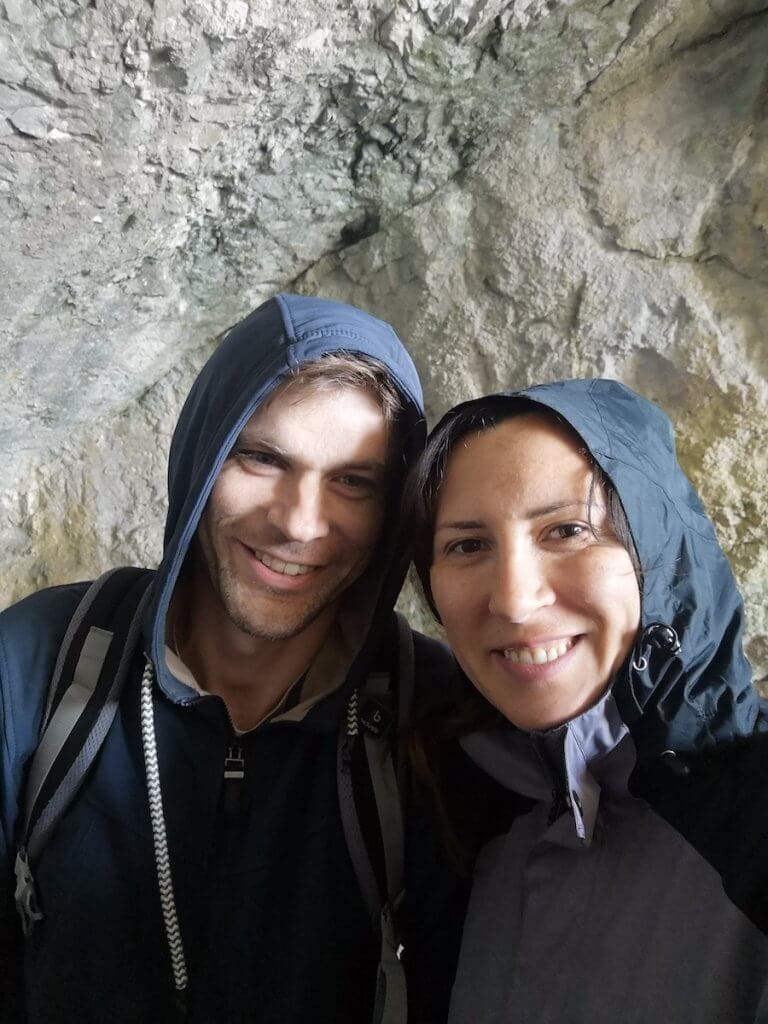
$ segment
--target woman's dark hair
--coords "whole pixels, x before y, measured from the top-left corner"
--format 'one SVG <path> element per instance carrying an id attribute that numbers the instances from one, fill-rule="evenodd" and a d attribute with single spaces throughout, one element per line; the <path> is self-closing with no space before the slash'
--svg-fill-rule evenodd
<path id="1" fill-rule="evenodd" d="M 564 418 L 546 406 L 524 398 L 490 396 L 459 405 L 444 417 L 429 437 L 424 452 L 407 480 L 403 500 L 403 521 L 409 527 L 413 561 L 426 599 L 435 617 L 439 620 L 430 585 L 435 520 L 440 490 L 452 451 L 463 438 L 492 429 L 509 419 L 523 415 L 538 414 L 556 423 L 572 434 L 593 470 L 588 497 L 588 519 L 595 536 L 617 541 L 627 550 L 642 591 L 642 571 L 625 512 L 615 488 L 603 472 L 580 436 Z M 464 865 L 467 852 L 459 838 L 462 829 L 451 803 L 450 787 L 445 785 L 441 765 L 447 743 L 469 733 L 506 724 L 506 719 L 464 678 L 459 693 L 446 691 L 442 700 L 432 700 L 428 706 L 416 707 L 408 745 L 415 781 L 430 793 L 436 808 L 439 825 L 450 854 L 456 864 Z M 593 525 L 592 514 L 595 498 L 604 499 L 606 513 L 605 526 L 599 529 Z"/>

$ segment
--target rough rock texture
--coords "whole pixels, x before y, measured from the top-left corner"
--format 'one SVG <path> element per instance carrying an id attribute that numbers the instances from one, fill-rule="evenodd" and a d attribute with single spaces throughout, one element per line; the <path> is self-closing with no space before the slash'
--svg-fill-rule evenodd
<path id="1" fill-rule="evenodd" d="M 391 320 L 408 342 L 423 376 L 431 416 L 472 393 L 563 376 L 601 374 L 620 378 L 662 404 L 676 423 L 682 460 L 709 508 L 745 593 L 749 614 L 749 651 L 760 678 L 768 668 L 768 358 L 768 6 L 744 0 L 400 0 L 308 0 L 292 7 L 260 0 L 156 0 L 153 6 L 101 0 L 0 0 L 0 195 L 4 204 L 0 435 L 6 456 L 0 480 L 0 553 L 6 603 L 46 583 L 88 575 L 110 564 L 158 559 L 164 500 L 164 465 L 168 435 L 189 382 L 218 334 L 267 294 L 284 287 L 342 297 Z"/>

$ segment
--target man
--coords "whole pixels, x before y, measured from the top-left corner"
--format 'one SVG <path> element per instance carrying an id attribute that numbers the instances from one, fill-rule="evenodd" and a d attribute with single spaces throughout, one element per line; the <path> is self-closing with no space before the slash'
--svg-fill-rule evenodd
<path id="1" fill-rule="evenodd" d="M 178 422 L 170 452 L 168 513 L 163 561 L 151 581 L 139 573 L 109 624 L 89 629 L 86 643 L 105 641 L 96 672 L 99 688 L 126 676 L 98 754 L 36 856 L 25 850 L 24 809 L 52 677 L 66 633 L 92 617 L 122 576 L 113 576 L 83 612 L 87 583 L 58 587 L 31 596 L 0 615 L 0 708 L 3 717 L 0 852 L 3 869 L 2 924 L 6 1020 L 23 989 L 22 1021 L 38 1022 L 258 1021 L 262 1024 L 366 1024 L 381 1012 L 381 935 L 367 905 L 339 797 L 339 771 L 354 778 L 356 817 L 384 904 L 389 853 L 385 824 L 377 820 L 357 716 L 367 678 L 397 678 L 398 639 L 392 607 L 405 571 L 398 545 L 396 511 L 402 477 L 424 443 L 420 385 L 411 360 L 389 326 L 353 308 L 323 300 L 281 295 L 263 305 L 230 332 L 196 380 Z M 412 807 L 406 817 L 405 906 L 399 907 L 412 1021 L 439 1021 L 447 1004 L 463 898 Z M 449 672 L 439 645 L 416 637 L 415 672 L 420 684 Z M 67 771 L 47 807 L 54 805 L 104 714 L 96 707 L 92 732 L 60 744 Z M 22 944 L 12 904 L 12 865 L 19 845 L 17 898 L 29 933 Z M 11 961 L 23 949 L 24 981 L 12 980 Z M 126 604 L 141 617 L 141 632 L 123 615 Z M 49 711 L 54 717 L 69 698 L 69 690 Z M 75 683 L 91 651 L 72 669 Z M 386 717 L 386 693 L 376 710 Z"/>

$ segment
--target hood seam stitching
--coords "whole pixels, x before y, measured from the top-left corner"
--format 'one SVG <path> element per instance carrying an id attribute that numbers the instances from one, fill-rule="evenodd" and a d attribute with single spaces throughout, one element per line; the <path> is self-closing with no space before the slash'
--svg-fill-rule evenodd
<path id="1" fill-rule="evenodd" d="M 703 533 L 695 526 L 687 523 L 680 510 L 679 504 L 657 479 L 650 479 L 647 474 L 643 474 L 651 485 L 656 487 L 667 500 L 667 502 L 673 509 L 685 529 L 689 529 L 699 537 L 711 546 L 721 547 L 710 534 Z M 640 474 L 642 472 L 639 466 L 613 455 L 608 451 L 603 451 L 591 448 L 593 455 L 601 455 L 624 467 Z M 612 481 L 617 490 L 616 484 Z"/>
<path id="2" fill-rule="evenodd" d="M 593 382 L 589 390 L 589 396 L 599 419 L 602 430 L 606 441 L 606 445 L 608 449 L 608 456 L 612 458 L 611 441 L 610 436 L 607 430 L 603 416 L 602 410 L 598 402 L 594 392 L 597 386 L 597 382 Z"/>

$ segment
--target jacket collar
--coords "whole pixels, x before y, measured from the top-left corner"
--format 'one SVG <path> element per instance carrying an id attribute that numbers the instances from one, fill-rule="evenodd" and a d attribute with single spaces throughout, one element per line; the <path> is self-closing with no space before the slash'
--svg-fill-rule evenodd
<path id="1" fill-rule="evenodd" d="M 564 798 L 572 816 L 576 836 L 583 846 L 591 845 L 602 793 L 620 799 L 629 797 L 628 780 L 636 762 L 635 746 L 612 693 L 608 692 L 597 704 L 570 721 L 551 730 L 527 733 L 510 726 L 490 731 L 470 734 L 461 740 L 461 745 L 476 764 L 503 785 L 524 796 L 541 801 L 556 801 L 558 797 Z"/>

